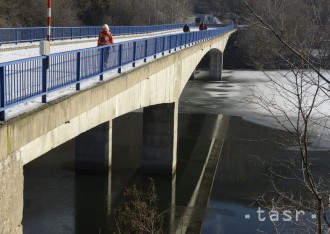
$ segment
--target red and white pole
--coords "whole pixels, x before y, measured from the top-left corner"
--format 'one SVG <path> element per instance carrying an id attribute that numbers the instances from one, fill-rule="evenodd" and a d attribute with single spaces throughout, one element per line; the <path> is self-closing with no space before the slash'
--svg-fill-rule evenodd
<path id="1" fill-rule="evenodd" d="M 47 26 L 48 27 L 47 34 L 47 41 L 49 41 L 50 43 L 51 33 L 51 7 L 52 3 L 51 0 L 48 0 L 48 11 Z"/>
<path id="2" fill-rule="evenodd" d="M 45 56 L 47 56 L 46 60 L 47 62 L 47 69 L 49 66 L 49 62 L 48 64 L 50 52 L 50 48 L 51 30 L 51 0 L 48 0 L 48 4 L 47 21 L 47 31 L 46 40 L 44 40 L 40 41 L 40 47 L 39 49 L 40 55 Z"/>

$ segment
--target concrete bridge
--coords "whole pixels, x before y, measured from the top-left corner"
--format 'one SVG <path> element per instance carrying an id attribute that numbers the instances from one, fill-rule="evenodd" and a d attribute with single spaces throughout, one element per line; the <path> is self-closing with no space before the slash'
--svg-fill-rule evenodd
<path id="1" fill-rule="evenodd" d="M 23 166 L 54 148 L 72 139 L 76 140 L 76 168 L 83 170 L 107 170 L 111 165 L 111 142 L 113 137 L 112 132 L 112 120 L 131 111 L 143 108 L 143 141 L 144 149 L 143 168 L 148 171 L 167 173 L 175 173 L 176 165 L 178 101 L 181 93 L 197 65 L 206 54 L 210 52 L 210 77 L 216 80 L 221 78 L 223 54 L 228 38 L 236 30 L 232 30 L 217 37 L 207 40 L 152 61 L 122 74 L 116 78 L 102 82 L 88 89 L 58 99 L 47 103 L 41 107 L 23 115 L 4 122 L 0 126 L 0 233 L 22 233 L 23 191 Z M 99 136 L 97 141 L 95 135 Z"/>

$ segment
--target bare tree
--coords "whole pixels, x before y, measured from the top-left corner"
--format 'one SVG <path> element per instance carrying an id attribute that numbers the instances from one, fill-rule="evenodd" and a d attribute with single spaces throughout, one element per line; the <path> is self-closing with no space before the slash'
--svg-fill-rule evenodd
<path id="1" fill-rule="evenodd" d="M 258 9 L 260 0 L 245 2 L 250 14 L 249 23 L 257 26 L 257 30 L 251 30 L 259 37 L 259 52 L 270 54 L 268 62 L 273 63 L 273 68 L 277 66 L 288 70 L 279 72 L 267 73 L 269 87 L 264 91 L 258 92 L 256 102 L 276 121 L 279 126 L 287 131 L 291 136 L 291 141 L 282 141 L 286 146 L 295 147 L 297 153 L 295 158 L 287 160 L 283 165 L 289 169 L 299 173 L 292 177 L 287 177 L 280 173 L 272 171 L 270 175 L 274 189 L 274 193 L 262 196 L 260 200 L 267 207 L 272 209 L 303 208 L 309 211 L 316 211 L 316 223 L 307 219 L 302 223 L 296 223 L 300 228 L 302 227 L 309 232 L 321 233 L 330 226 L 327 216 L 329 203 L 328 181 L 313 169 L 313 160 L 311 155 L 310 144 L 315 135 L 314 131 L 328 131 L 329 112 L 327 106 L 329 102 L 328 85 L 329 81 L 327 68 L 329 59 L 328 49 L 323 40 L 328 33 L 323 30 L 324 24 L 328 24 L 329 20 L 322 14 L 324 5 L 317 1 L 301 0 L 289 1 L 269 0 Z M 302 193 L 284 192 L 276 182 L 278 178 L 295 181 L 300 187 Z M 260 60 L 256 62 L 260 68 L 264 65 Z M 282 228 L 276 227 L 277 231 L 282 232 Z M 292 12 L 293 7 L 297 10 Z"/>
<path id="2" fill-rule="evenodd" d="M 124 196 L 125 200 L 123 205 L 118 208 L 115 213 L 117 217 L 115 221 L 117 228 L 117 233 L 144 233 L 159 234 L 163 233 L 163 220 L 164 212 L 159 211 L 157 203 L 158 202 L 158 198 L 154 182 L 151 178 L 150 183 L 148 188 L 146 192 L 141 189 L 137 189 L 135 185 L 124 190 Z"/>

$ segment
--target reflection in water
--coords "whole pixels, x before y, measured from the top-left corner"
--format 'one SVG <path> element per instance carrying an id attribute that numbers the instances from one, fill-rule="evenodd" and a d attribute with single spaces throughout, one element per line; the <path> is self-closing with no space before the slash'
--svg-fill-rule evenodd
<path id="1" fill-rule="evenodd" d="M 75 199 L 75 205 L 74 209 L 75 213 L 75 233 L 80 233 L 84 234 L 93 233 L 101 233 L 105 231 L 107 226 L 103 225 L 107 222 L 108 207 L 109 199 L 111 199 L 111 194 L 108 194 L 111 179 L 106 176 L 102 175 L 77 174 L 75 177 L 75 185 L 74 189 Z"/>
<path id="2" fill-rule="evenodd" d="M 278 147 L 273 143 L 276 135 L 272 129 L 247 122 L 237 117 L 231 117 L 211 196 L 207 207 L 191 206 L 190 202 L 199 179 L 213 138 L 213 126 L 217 119 L 216 115 L 182 114 L 180 120 L 177 177 L 173 186 L 172 178 L 159 175 L 155 177 L 157 188 L 161 203 L 161 210 L 168 209 L 175 198 L 176 210 L 176 219 L 175 224 L 176 230 L 180 232 L 189 226 L 191 231 L 194 225 L 203 221 L 202 233 L 255 233 L 256 229 L 272 232 L 272 225 L 268 222 L 257 222 L 256 208 L 250 206 L 253 197 L 271 189 L 265 175 L 272 160 L 291 156 L 290 152 Z M 118 203 L 119 199 L 124 187 L 130 184 L 146 185 L 148 180 L 146 175 L 140 174 L 137 170 L 142 149 L 142 142 L 137 142 L 133 136 L 130 140 L 118 139 L 114 141 L 114 150 L 113 167 L 108 175 L 74 174 L 74 141 L 69 142 L 37 160 L 25 166 L 25 182 L 24 233 L 110 233 L 114 231 L 113 226 L 114 217 L 110 215 L 113 210 L 113 203 Z M 137 136 L 141 133 L 142 129 L 138 121 L 142 121 L 141 114 L 135 113 L 126 116 L 114 124 L 114 131 L 119 131 L 123 136 L 130 131 Z M 323 155 L 327 153 L 322 151 L 316 154 L 324 163 L 318 164 L 318 171 L 328 171 L 329 159 Z M 250 214 L 252 219 L 245 219 L 245 214 Z M 169 225 L 170 217 L 167 217 L 165 226 Z"/>
<path id="3" fill-rule="evenodd" d="M 281 172 L 283 176 L 292 177 L 291 171 L 287 171 L 283 170 L 282 160 L 286 160 L 297 157 L 296 152 L 290 151 L 274 143 L 281 141 L 289 136 L 283 132 L 266 127 L 258 125 L 245 121 L 238 117 L 231 117 L 229 124 L 225 142 L 208 207 L 216 210 L 220 209 L 230 211 L 232 215 L 225 214 L 221 211 L 205 216 L 202 233 L 254 233 L 258 230 L 268 233 L 274 233 L 273 226 L 271 222 L 267 211 L 262 215 L 267 219 L 263 222 L 259 221 L 257 214 L 258 205 L 255 201 L 256 197 L 273 190 L 268 177 L 270 168 L 275 172 Z M 312 157 L 318 162 L 314 169 L 325 172 L 330 170 L 330 160 L 328 151 L 317 151 L 312 153 Z M 289 183 L 282 180 L 277 184 L 287 191 L 304 192 L 297 182 Z M 284 233 L 292 233 L 293 223 L 285 223 L 285 228 Z M 245 219 L 245 215 L 250 215 L 249 219 Z M 326 177 L 329 173 L 323 173 Z"/>
<path id="4" fill-rule="evenodd" d="M 145 175 L 138 171 L 141 162 L 142 146 L 142 118 L 142 113 L 131 113 L 115 120 L 113 132 L 117 138 L 113 138 L 113 165 L 108 175 L 100 174 L 90 174 L 74 173 L 74 140 L 62 145 L 54 150 L 25 166 L 25 202 L 23 223 L 24 227 L 24 233 L 111 233 L 115 230 L 113 211 L 121 201 L 121 197 L 124 187 L 134 184 L 138 186 L 147 187 L 149 175 Z M 196 115 L 180 114 L 179 121 L 179 132 L 178 163 L 176 177 L 165 175 L 153 175 L 160 202 L 160 210 L 168 210 L 164 225 L 165 230 L 169 230 L 171 224 L 176 230 L 180 231 L 191 223 L 185 221 L 184 225 L 177 224 L 185 219 L 192 220 L 186 206 L 193 206 L 199 198 L 197 184 L 201 185 L 201 171 L 205 170 L 205 163 L 206 157 L 214 144 L 215 127 L 221 119 L 216 115 Z M 204 217 L 200 216 L 197 221 L 202 222 Z M 177 212 L 172 213 L 175 203 Z M 179 216 L 173 220 L 172 214 Z M 204 199 L 209 199 L 207 194 Z M 180 211 L 184 213 L 179 215 Z"/>

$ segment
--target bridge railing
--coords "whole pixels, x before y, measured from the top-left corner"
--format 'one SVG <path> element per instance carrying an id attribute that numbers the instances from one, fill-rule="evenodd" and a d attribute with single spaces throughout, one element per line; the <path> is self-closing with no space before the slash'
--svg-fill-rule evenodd
<path id="1" fill-rule="evenodd" d="M 47 31 L 47 27 L 31 27 L 27 28 L 0 28 L 0 45 L 3 44 L 13 43 L 32 42 L 37 41 L 46 40 Z M 96 37 L 102 28 L 103 27 L 97 26 L 88 26 L 86 27 L 52 27 L 51 38 L 53 40 L 61 40 L 68 39 L 83 38 Z M 172 24 L 170 25 L 161 25 L 139 26 L 111 26 L 111 32 L 115 35 L 120 35 L 135 34 L 148 33 L 162 31 L 172 30 L 182 28 L 184 24 Z"/>
<path id="2" fill-rule="evenodd" d="M 182 33 L 136 40 L 103 46 L 61 53 L 52 54 L 48 57 L 44 56 L 40 56 L 27 59 L 19 60 L 0 64 L 0 120 L 5 121 L 5 110 L 34 98 L 41 96 L 44 103 L 47 101 L 47 94 L 59 89 L 63 89 L 68 86 L 75 85 L 77 90 L 80 90 L 80 83 L 85 80 L 97 76 L 102 80 L 104 73 L 117 68 L 119 74 L 123 66 L 130 64 L 135 67 L 137 61 L 142 60 L 146 62 L 148 57 L 157 57 L 176 50 L 180 47 L 184 46 L 188 46 L 219 36 L 236 28 L 235 24 L 226 27 L 210 30 Z"/>

